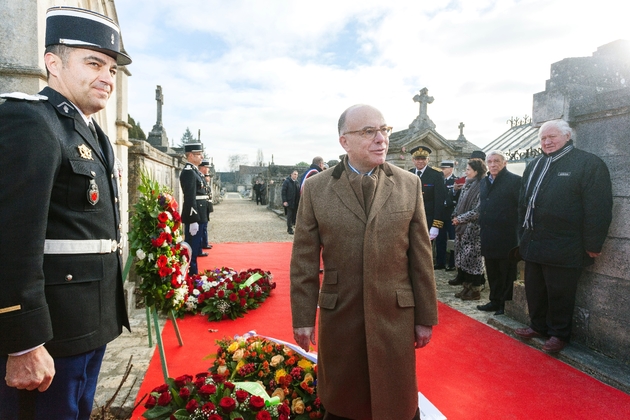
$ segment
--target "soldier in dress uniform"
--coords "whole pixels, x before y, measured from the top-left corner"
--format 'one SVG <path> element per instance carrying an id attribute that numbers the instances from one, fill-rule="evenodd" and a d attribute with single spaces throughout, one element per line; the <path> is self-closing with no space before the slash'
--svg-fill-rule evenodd
<path id="1" fill-rule="evenodd" d="M 197 258 L 201 252 L 202 242 L 202 235 L 200 232 L 200 224 L 207 221 L 207 210 L 208 196 L 203 175 L 198 168 L 203 159 L 203 148 L 201 143 L 189 143 L 184 146 L 185 157 L 187 161 L 180 175 L 180 183 L 184 198 L 181 216 L 182 220 L 185 225 L 185 240 L 190 245 L 192 252 L 189 270 L 190 275 L 198 274 Z"/>
<path id="2" fill-rule="evenodd" d="M 445 271 L 455 271 L 454 251 L 447 252 L 447 240 L 455 238 L 455 231 L 450 219 L 455 207 L 457 200 L 457 192 L 455 192 L 453 186 L 456 178 L 453 173 L 454 167 L 454 161 L 450 160 L 443 160 L 440 164 L 443 174 L 444 185 L 446 186 L 447 190 L 446 198 L 444 204 L 444 226 L 440 231 L 436 240 L 436 264 L 433 269 L 445 269 Z"/>
<path id="3" fill-rule="evenodd" d="M 202 243 L 201 245 L 202 249 L 211 249 L 211 246 L 208 242 L 208 223 L 212 206 L 212 196 L 210 186 L 210 173 L 209 175 L 210 161 L 207 159 L 202 159 L 202 161 L 198 168 L 201 173 L 202 173 L 207 196 L 208 196 L 208 202 L 206 208 L 206 213 L 207 215 L 204 222 L 200 223 L 201 239 Z M 209 255 L 207 253 L 202 251 L 199 255 L 200 257 L 204 257 Z"/>
<path id="4" fill-rule="evenodd" d="M 105 107 L 114 90 L 118 65 L 130 64 L 131 60 L 120 48 L 120 30 L 111 19 L 88 10 L 65 7 L 54 7 L 47 10 L 44 61 L 48 75 L 48 86 L 36 95 L 16 93 L 1 96 L 7 100 L 0 107 L 0 189 L 2 196 L 0 217 L 5 223 L 0 239 L 0 290 L 0 418 L 4 420 L 27 419 L 89 419 L 102 358 L 107 344 L 129 326 L 123 291 L 118 179 L 113 149 L 107 136 L 92 117 Z"/>
<path id="5" fill-rule="evenodd" d="M 436 239 L 443 225 L 445 217 L 444 202 L 446 198 L 447 189 L 444 184 L 442 172 L 428 166 L 429 156 L 433 151 L 427 146 L 419 146 L 410 150 L 415 167 L 409 170 L 420 177 L 422 181 L 422 186 L 423 198 L 427 224 L 430 228 L 430 240 Z"/>

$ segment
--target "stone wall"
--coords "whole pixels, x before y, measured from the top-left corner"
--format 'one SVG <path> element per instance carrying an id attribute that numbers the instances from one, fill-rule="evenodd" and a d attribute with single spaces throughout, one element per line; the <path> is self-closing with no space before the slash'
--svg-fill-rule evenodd
<path id="1" fill-rule="evenodd" d="M 593 266 L 586 269 L 580 279 L 574 316 L 574 340 L 630 364 L 630 328 L 630 295 L 628 291 L 630 287 L 630 183 L 627 176 L 630 157 L 630 42 L 621 40 L 599 47 L 592 57 L 568 58 L 551 65 L 551 78 L 547 81 L 546 90 L 534 95 L 533 121 L 538 127 L 548 120 L 560 118 L 567 120 L 575 132 L 574 140 L 577 147 L 597 155 L 604 160 L 610 170 L 613 188 L 613 220 L 601 255 Z"/>

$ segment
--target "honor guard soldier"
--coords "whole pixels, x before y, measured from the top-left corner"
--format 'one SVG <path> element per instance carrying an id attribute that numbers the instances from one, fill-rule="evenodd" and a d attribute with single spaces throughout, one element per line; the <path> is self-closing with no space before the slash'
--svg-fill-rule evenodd
<path id="1" fill-rule="evenodd" d="M 208 198 L 208 202 L 206 208 L 206 213 L 207 215 L 204 222 L 200 223 L 200 228 L 202 245 L 202 249 L 211 249 L 212 247 L 208 242 L 208 225 L 210 214 L 213 208 L 212 201 L 212 195 L 210 185 L 210 176 L 209 172 L 210 166 L 210 161 L 207 159 L 202 159 L 202 161 L 198 168 L 201 173 L 202 173 L 206 191 Z M 208 254 L 202 251 L 198 256 L 202 257 L 208 256 Z"/>
<path id="2" fill-rule="evenodd" d="M 181 214 L 182 220 L 186 225 L 185 230 L 185 240 L 190 245 L 192 252 L 189 270 L 190 275 L 198 274 L 197 257 L 201 254 L 202 240 L 202 236 L 200 232 L 200 224 L 207 221 L 207 212 L 208 194 L 205 185 L 204 177 L 198 168 L 203 159 L 203 148 L 201 143 L 189 143 L 184 146 L 185 157 L 187 161 L 180 175 L 180 184 L 184 196 L 182 212 Z"/>
<path id="3" fill-rule="evenodd" d="M 409 170 L 421 178 L 424 205 L 427 223 L 430 228 L 430 240 L 435 239 L 439 233 L 439 229 L 443 228 L 443 222 L 445 215 L 444 203 L 446 199 L 447 190 L 445 186 L 442 173 L 428 165 L 432 151 L 429 147 L 423 146 L 419 146 L 414 148 L 410 151 L 415 167 Z"/>
<path id="4" fill-rule="evenodd" d="M 444 223 L 443 227 L 440 231 L 436 240 L 436 264 L 433 269 L 445 269 L 445 271 L 455 271 L 454 251 L 447 252 L 447 243 L 448 239 L 454 240 L 455 236 L 455 229 L 451 222 L 451 216 L 454 210 L 457 200 L 459 192 L 455 192 L 453 187 L 456 179 L 453 173 L 454 167 L 454 160 L 444 160 L 439 164 L 442 171 L 444 184 L 447 189 L 446 198 L 444 204 Z"/>
<path id="5" fill-rule="evenodd" d="M 2 196 L 0 219 L 6 222 L 0 240 L 0 259 L 3 269 L 0 280 L 0 419 L 90 419 L 97 380 L 106 344 L 121 334 L 123 326 L 129 328 L 123 289 L 118 179 L 113 148 L 107 136 L 92 117 L 105 107 L 114 90 L 118 65 L 130 65 L 131 59 L 120 50 L 120 31 L 115 22 L 103 15 L 79 8 L 54 7 L 47 10 L 44 61 L 49 85 L 36 95 L 15 93 L 1 96 L 7 100 L 0 107 L 0 189 Z"/>

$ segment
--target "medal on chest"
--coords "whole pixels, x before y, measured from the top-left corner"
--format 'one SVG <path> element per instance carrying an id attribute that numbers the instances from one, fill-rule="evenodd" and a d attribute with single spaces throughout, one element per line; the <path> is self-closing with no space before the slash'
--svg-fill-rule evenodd
<path id="1" fill-rule="evenodd" d="M 87 193 L 87 197 L 88 201 L 91 205 L 94 205 L 98 203 L 100 197 L 100 193 L 97 185 L 94 179 L 91 179 L 90 182 Z"/>

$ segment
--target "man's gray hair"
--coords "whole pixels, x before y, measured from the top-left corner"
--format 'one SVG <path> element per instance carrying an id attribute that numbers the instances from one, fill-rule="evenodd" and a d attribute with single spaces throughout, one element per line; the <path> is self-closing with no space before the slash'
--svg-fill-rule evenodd
<path id="1" fill-rule="evenodd" d="M 496 156 L 500 156 L 503 162 L 504 161 L 508 160 L 504 152 L 499 150 L 492 150 L 486 154 L 486 163 L 490 157 L 494 155 Z"/>
<path id="2" fill-rule="evenodd" d="M 319 165 L 323 163 L 324 163 L 324 161 L 323 157 L 319 156 L 317 156 L 313 158 L 312 163 L 314 165 Z"/>
<path id="3" fill-rule="evenodd" d="M 556 120 L 551 120 L 544 123 L 540 128 L 538 132 L 538 138 L 540 139 L 541 134 L 543 130 L 549 127 L 554 127 L 560 131 L 564 135 L 568 134 L 571 139 L 573 136 L 573 130 L 565 120 L 558 119 Z"/>

